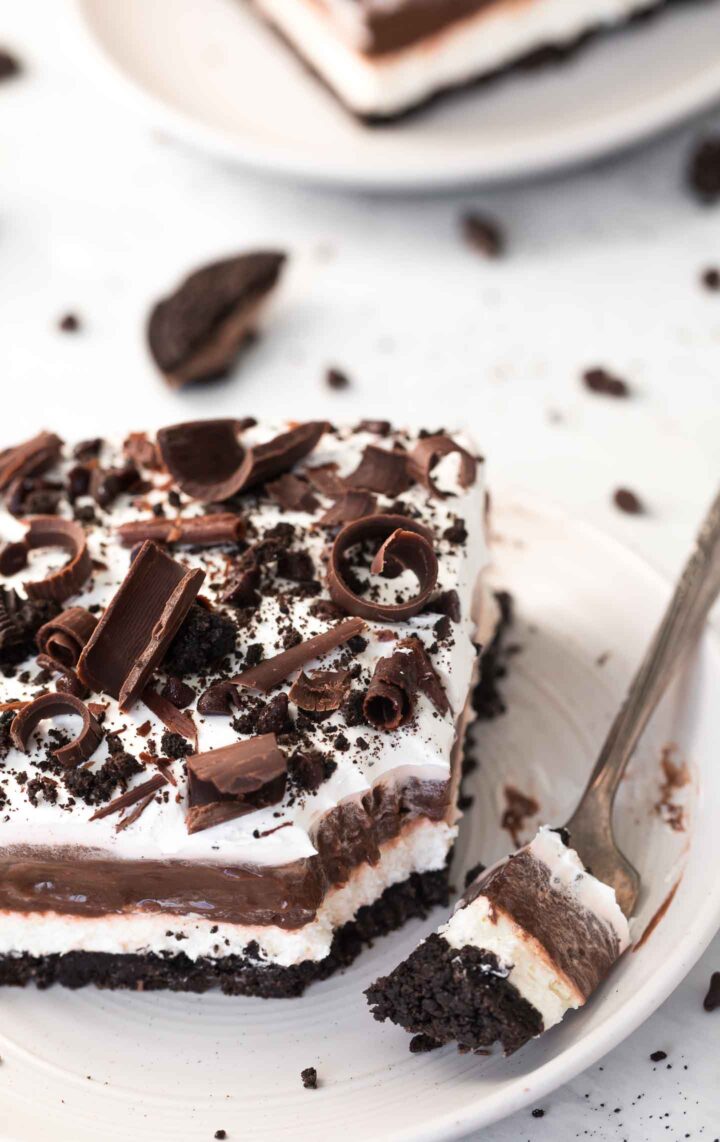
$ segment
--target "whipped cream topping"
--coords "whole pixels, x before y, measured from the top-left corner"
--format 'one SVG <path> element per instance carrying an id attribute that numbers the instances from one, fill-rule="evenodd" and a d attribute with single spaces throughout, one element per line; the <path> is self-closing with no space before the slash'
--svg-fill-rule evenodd
<path id="1" fill-rule="evenodd" d="M 570 45 L 589 30 L 622 22 L 635 14 L 658 6 L 659 0 L 497 0 L 482 7 L 477 14 L 452 24 L 435 34 L 396 52 L 377 57 L 362 55 L 369 42 L 361 4 L 344 0 L 252 0 L 256 6 L 337 93 L 345 105 L 359 115 L 392 115 L 423 101 L 435 91 L 459 85 L 496 70 L 542 47 Z M 383 0 L 382 8 L 402 9 L 402 0 Z"/>
<path id="2" fill-rule="evenodd" d="M 433 530 L 439 562 L 438 590 L 457 590 L 462 616 L 450 639 L 438 640 L 433 629 L 440 616 L 428 613 L 391 627 L 398 639 L 414 633 L 433 651 L 433 662 L 449 695 L 450 711 L 442 716 L 423 694 L 419 694 L 414 718 L 394 732 L 384 733 L 365 725 L 348 727 L 340 711 L 322 723 L 324 750 L 338 765 L 315 793 L 288 793 L 281 803 L 189 836 L 185 827 L 186 793 L 185 765 L 181 760 L 168 763 L 178 783 L 166 786 L 133 825 L 117 833 L 118 815 L 90 822 L 95 807 L 71 798 L 58 779 L 56 803 L 31 803 L 25 790 L 31 778 L 42 775 L 48 737 L 27 755 L 12 749 L 0 768 L 2 838 L 4 846 L 85 847 L 121 859 L 177 858 L 248 865 L 279 865 L 314 855 L 313 835 L 321 816 L 346 800 L 363 796 L 377 781 L 401 781 L 412 774 L 443 782 L 450 778 L 450 757 L 477 658 L 473 638 L 479 616 L 473 593 L 478 575 L 488 558 L 484 529 L 484 471 L 479 463 L 475 483 L 464 490 L 458 483 L 452 455 L 442 462 L 442 484 L 454 493 L 446 499 L 430 499 L 424 487 L 415 484 L 398 498 Z M 260 643 L 265 658 L 282 650 L 278 632 L 291 624 L 306 638 L 325 630 L 328 624 L 312 616 L 311 605 L 317 597 L 327 597 L 323 568 L 328 545 L 327 532 L 312 526 L 309 514 L 283 510 L 267 498 L 244 497 L 242 511 L 261 534 L 279 523 L 293 523 L 301 547 L 311 555 L 322 587 L 321 596 L 292 595 L 284 602 L 275 595 L 265 596 L 253 620 L 252 638 L 240 628 L 237 648 L 244 653 L 247 642 Z M 65 605 L 106 606 L 127 572 L 131 554 L 114 540 L 112 530 L 121 523 L 149 516 L 153 504 L 167 504 L 167 475 L 143 471 L 154 487 L 140 498 L 120 497 L 106 515 L 95 507 L 100 525 L 88 527 L 88 543 L 97 568 L 85 590 Z M 326 433 L 305 464 L 311 466 L 336 463 L 342 476 L 355 469 L 367 444 L 390 448 L 397 442 L 410 449 L 418 437 L 399 432 L 386 437 L 346 429 Z M 138 757 L 152 739 L 159 745 L 164 728 L 141 701 L 125 714 L 108 695 L 92 695 L 108 705 L 103 729 L 118 732 L 127 751 Z M 202 590 L 217 610 L 235 613 L 215 600 L 226 584 L 234 553 L 230 548 L 199 551 L 177 547 L 172 554 L 183 563 L 207 571 Z M 39 692 L 36 663 L 32 657 L 9 676 L 0 678 L 0 702 L 26 701 Z M 192 708 L 202 752 L 247 736 L 232 727 L 230 716 L 203 717 Z M 368 677 L 378 657 L 392 653 L 396 639 L 387 640 L 388 623 L 369 623 L 364 633 L 368 646 L 352 658 Z M 63 562 L 57 552 L 33 552 L 29 568 L 2 583 L 23 593 L 23 581 Z M 0 535 L 4 541 L 22 537 L 24 527 L 3 509 L 0 513 Z M 243 439 L 252 444 L 270 440 L 284 426 L 268 424 L 249 429 Z M 121 447 L 105 443 L 99 462 L 107 468 L 121 464 Z M 458 520 L 463 520 L 468 536 L 462 544 L 442 536 Z M 342 648 L 314 664 L 332 669 L 342 655 Z M 72 733 L 76 726 L 72 718 L 57 718 L 51 725 Z M 96 769 L 108 755 L 103 742 L 89 764 Z M 151 763 L 144 773 L 130 780 L 131 789 L 157 771 Z M 185 677 L 199 695 L 213 675 L 202 680 Z M 202 509 L 183 498 L 182 515 L 198 514 Z M 73 463 L 68 456 L 50 477 L 61 477 Z M 388 510 L 392 502 L 380 495 L 377 510 Z M 344 735 L 343 749 L 334 749 L 334 738 Z M 472 451 L 472 444 L 459 434 L 456 439 Z M 397 579 L 383 589 L 397 591 Z M 231 664 L 231 675 L 242 667 Z M 82 498 L 77 506 L 93 502 Z"/>

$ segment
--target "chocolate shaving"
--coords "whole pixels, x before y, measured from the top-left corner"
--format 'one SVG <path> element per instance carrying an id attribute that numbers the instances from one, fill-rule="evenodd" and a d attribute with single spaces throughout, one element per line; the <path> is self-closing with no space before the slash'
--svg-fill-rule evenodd
<path id="1" fill-rule="evenodd" d="M 60 675 L 55 687 L 59 692 L 67 693 L 84 700 L 89 694 L 88 688 L 81 682 L 73 668 L 64 665 L 47 655 L 39 653 L 36 659 L 38 666 L 49 673 L 55 673 Z"/>
<path id="2" fill-rule="evenodd" d="M 42 656 L 46 656 L 55 663 L 65 667 L 74 668 L 84 647 L 94 631 L 98 620 L 84 607 L 72 607 L 63 611 L 56 617 L 43 625 L 36 634 L 36 643 Z"/>
<path id="3" fill-rule="evenodd" d="M 344 492 L 336 501 L 320 518 L 318 522 L 321 526 L 334 526 L 354 521 L 374 513 L 377 505 L 376 497 L 370 493 L 360 490 Z"/>
<path id="4" fill-rule="evenodd" d="M 154 517 L 126 523 L 117 528 L 117 534 L 123 547 L 131 547 L 146 540 L 171 545 L 176 544 L 191 545 L 203 547 L 237 542 L 244 537 L 246 527 L 244 519 L 240 515 L 229 513 L 219 513 L 183 519 L 179 518 L 173 520 Z"/>
<path id="5" fill-rule="evenodd" d="M 169 384 L 176 388 L 193 381 L 205 381 L 226 375 L 241 348 L 254 335 L 261 306 L 276 284 L 286 259 L 284 254 L 272 251 L 260 251 L 237 256 L 205 266 L 191 274 L 173 293 L 156 304 L 150 315 L 147 332 L 149 348 L 155 362 Z"/>
<path id="6" fill-rule="evenodd" d="M 432 533 L 422 525 L 404 516 L 380 514 L 369 516 L 345 525 L 335 539 L 331 550 L 328 571 L 328 585 L 332 600 L 347 613 L 374 621 L 403 621 L 417 614 L 427 603 L 437 582 L 438 566 L 432 543 Z M 402 603 L 376 603 L 356 593 L 346 579 L 345 555 L 355 545 L 370 540 L 382 540 L 381 545 L 374 558 L 371 567 L 372 574 L 385 572 L 386 576 L 393 576 L 405 568 L 411 570 L 418 579 L 418 593 L 411 599 Z"/>
<path id="7" fill-rule="evenodd" d="M 429 490 L 431 494 L 441 499 L 448 498 L 452 493 L 443 492 L 434 481 L 432 474 L 433 469 L 440 459 L 455 452 L 460 456 L 459 483 L 463 489 L 470 487 L 475 482 L 477 461 L 469 452 L 447 435 L 439 434 L 420 439 L 410 455 L 409 462 L 409 470 L 414 478 Z"/>
<path id="8" fill-rule="evenodd" d="M 4 574 L 8 573 L 6 569 L 11 562 L 14 574 L 27 565 L 27 557 L 30 550 L 57 547 L 67 552 L 71 557 L 64 566 L 50 573 L 42 579 L 23 583 L 28 597 L 35 600 L 50 600 L 60 602 L 77 593 L 92 573 L 92 562 L 87 546 L 86 536 L 81 526 L 75 521 L 57 518 L 53 516 L 36 516 L 27 521 L 28 529 L 23 540 L 7 546 L 0 557 L 0 570 Z"/>
<path id="9" fill-rule="evenodd" d="M 347 489 L 357 489 L 384 494 L 390 497 L 398 496 L 408 488 L 412 483 L 407 454 L 399 451 L 390 451 L 374 445 L 366 445 L 360 463 L 353 473 L 345 478 L 344 484 Z"/>
<path id="10" fill-rule="evenodd" d="M 90 817 L 90 821 L 101 819 L 134 805 L 143 800 L 149 795 L 153 795 L 160 788 L 167 784 L 166 778 L 160 774 L 156 774 L 146 781 L 120 795 L 98 810 Z"/>
<path id="11" fill-rule="evenodd" d="M 391 656 L 379 659 L 363 702 L 363 710 L 366 720 L 378 730 L 395 730 L 412 716 L 418 691 L 425 693 L 439 712 L 446 713 L 450 708 L 446 693 L 423 644 L 415 637 L 399 641 Z"/>
<path id="12" fill-rule="evenodd" d="M 258 736 L 187 758 L 189 810 L 186 815 L 186 828 L 191 834 L 279 802 L 284 795 L 287 777 L 287 762 L 277 743 L 274 733 Z"/>
<path id="13" fill-rule="evenodd" d="M 343 495 L 345 489 L 344 482 L 338 474 L 338 465 L 333 462 L 322 465 L 303 469 L 303 474 L 318 492 L 326 496 L 335 497 Z"/>
<path id="14" fill-rule="evenodd" d="M 188 570 L 151 542 L 146 541 L 133 561 L 126 576 L 96 627 L 79 660 L 78 673 L 81 679 L 95 690 L 106 692 L 117 698 L 121 709 L 127 710 L 140 695 L 153 669 L 160 662 L 192 605 L 204 578 L 202 570 Z"/>
<path id="15" fill-rule="evenodd" d="M 0 491 L 3 491 L 18 478 L 47 470 L 58 460 L 62 447 L 62 441 L 56 434 L 42 432 L 29 440 L 17 446 L 7 449 L 0 453 Z"/>
<path id="16" fill-rule="evenodd" d="M 162 463 L 157 444 L 149 438 L 145 432 L 133 432 L 128 435 L 123 443 L 123 451 L 128 460 L 142 467 L 157 471 L 162 469 Z"/>
<path id="17" fill-rule="evenodd" d="M 256 607 L 260 602 L 260 597 L 257 590 L 261 580 L 260 567 L 255 563 L 251 563 L 234 578 L 230 582 L 221 596 L 221 601 L 242 607 Z"/>
<path id="18" fill-rule="evenodd" d="M 333 671 L 329 670 L 317 670 L 307 674 L 302 670 L 289 691 L 289 698 L 302 710 L 314 713 L 335 711 L 341 706 L 348 693 L 350 685 L 350 672 L 346 670 Z"/>
<path id="19" fill-rule="evenodd" d="M 18 713 L 12 723 L 10 732 L 14 745 L 20 750 L 26 753 L 28 740 L 31 734 L 42 720 L 65 715 L 76 715 L 82 717 L 82 728 L 77 737 L 67 744 L 51 752 L 64 767 L 73 767 L 88 759 L 94 752 L 102 740 L 102 731 L 95 717 L 84 703 L 77 697 L 71 694 L 46 693 L 35 699 Z"/>
<path id="20" fill-rule="evenodd" d="M 150 686 L 146 686 L 142 692 L 141 699 L 171 733 L 176 733 L 193 743 L 193 748 L 197 749 L 197 728 L 191 715 L 179 709 L 171 702 L 156 691 Z"/>
<path id="21" fill-rule="evenodd" d="M 308 422 L 277 436 L 268 442 L 245 449 L 238 440 L 241 422 L 230 420 L 191 421 L 161 429 L 158 434 L 158 443 L 166 466 L 180 488 L 189 495 L 204 502 L 220 502 L 280 475 L 290 469 L 313 450 L 326 429 L 325 422 Z"/>
<path id="22" fill-rule="evenodd" d="M 155 789 L 142 799 L 128 816 L 122 818 L 115 826 L 115 831 L 119 832 L 123 831 L 138 819 L 153 800 L 155 795 Z"/>
<path id="23" fill-rule="evenodd" d="M 346 619 L 323 633 L 307 639 L 245 671 L 231 680 L 234 685 L 267 693 L 296 670 L 342 645 L 361 632 L 365 625 L 359 618 Z"/>
<path id="24" fill-rule="evenodd" d="M 319 506 L 319 502 L 311 490 L 307 481 L 300 476 L 290 473 L 285 473 L 276 480 L 266 485 L 266 490 L 272 499 L 279 504 L 282 509 L 295 511 L 314 512 Z"/>

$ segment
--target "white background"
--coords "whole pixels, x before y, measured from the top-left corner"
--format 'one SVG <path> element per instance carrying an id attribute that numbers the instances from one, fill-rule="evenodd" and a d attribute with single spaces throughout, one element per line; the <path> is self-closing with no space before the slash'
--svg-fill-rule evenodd
<path id="1" fill-rule="evenodd" d="M 584 171 L 527 185 L 430 199 L 343 195 L 271 183 L 178 147 L 129 112 L 87 59 L 64 4 L 51 0 L 6 0 L 0 11 L 0 42 L 17 50 L 27 65 L 26 77 L 0 90 L 0 447 L 47 426 L 71 437 L 150 426 L 199 415 L 374 416 L 435 426 L 469 425 L 489 459 L 491 481 L 523 487 L 612 532 L 670 575 L 677 571 L 720 475 L 720 296 L 700 289 L 699 271 L 720 261 L 720 210 L 700 207 L 685 189 L 683 175 L 690 147 L 713 116 L 634 153 Z M 663 1009 L 609 1058 L 545 1102 L 541 1121 L 524 1112 L 482 1134 L 486 1141 L 717 1139 L 720 1127 L 705 1097 L 716 1090 L 720 1013 L 705 1015 L 700 1006 L 712 970 L 720 970 L 719 940 Z M 200 262 L 261 245 L 290 250 L 290 268 L 266 335 L 228 382 L 174 395 L 156 374 L 144 346 L 144 323 L 150 303 Z M 508 238 L 507 258 L 491 264 L 466 248 L 458 237 L 458 217 L 471 207 L 501 219 Z M 614 401 L 584 393 L 579 373 L 602 363 L 632 383 L 632 400 Z M 621 484 L 634 488 L 649 505 L 647 518 L 622 517 L 611 505 L 612 490 Z M 322 374 L 330 363 L 345 369 L 354 381 L 347 393 L 328 392 Z M 84 330 L 75 336 L 58 333 L 56 319 L 69 310 L 81 315 Z M 661 1047 L 673 1069 L 650 1064 L 648 1054 Z"/>

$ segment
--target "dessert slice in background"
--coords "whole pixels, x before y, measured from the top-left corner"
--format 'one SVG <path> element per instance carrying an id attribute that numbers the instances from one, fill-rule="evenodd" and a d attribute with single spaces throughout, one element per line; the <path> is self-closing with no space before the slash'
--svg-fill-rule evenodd
<path id="1" fill-rule="evenodd" d="M 447 90 L 463 87 L 521 62 L 530 63 L 546 55 L 554 59 L 580 44 L 592 32 L 621 25 L 671 0 L 443 0 L 251 0 L 257 10 L 353 114 L 370 122 L 396 118 Z"/>
<path id="2" fill-rule="evenodd" d="M 530 844 L 483 873 L 470 885 L 448 922 L 422 944 L 387 977 L 379 979 L 366 993 L 376 1020 L 391 1020 L 414 1034 L 421 1033 L 438 1044 L 456 1041 L 461 1047 L 484 1050 L 498 1041 L 507 1055 L 559 1022 L 569 1010 L 582 1006 L 602 981 L 629 943 L 628 923 L 617 902 L 614 890 L 588 873 L 562 833 L 543 826 Z"/>

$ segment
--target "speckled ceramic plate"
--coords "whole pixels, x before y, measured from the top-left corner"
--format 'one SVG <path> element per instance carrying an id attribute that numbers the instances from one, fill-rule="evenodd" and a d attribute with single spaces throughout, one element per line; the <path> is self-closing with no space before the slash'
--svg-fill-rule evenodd
<path id="1" fill-rule="evenodd" d="M 221 1128 L 232 1142 L 303 1137 L 347 1142 L 445 1140 L 482 1127 L 540 1098 L 579 1072 L 625 1037 L 660 1004 L 695 961 L 720 923 L 720 883 L 707 872 L 720 866 L 720 771 L 718 767 L 720 648 L 710 632 L 648 729 L 621 792 L 616 822 L 623 847 L 642 873 L 645 889 L 634 933 L 637 940 L 676 888 L 671 905 L 641 949 L 627 954 L 601 992 L 583 1010 L 509 1060 L 460 1056 L 452 1047 L 417 1057 L 408 1053 L 408 1037 L 395 1027 L 373 1023 L 361 993 L 441 920 L 439 914 L 376 942 L 350 969 L 310 989 L 301 1000 L 269 1001 L 181 995 L 51 991 L 0 991 L 0 1138 L 5 1142 L 121 1142 L 207 1142 Z M 521 498 L 499 498 L 495 510 L 495 579 L 516 594 L 519 614 L 513 640 L 517 646 L 506 688 L 508 714 L 477 729 L 476 747 L 481 766 L 472 779 L 473 806 L 464 822 L 454 879 L 479 858 L 489 863 L 510 849 L 510 841 L 499 825 L 508 782 L 540 801 L 542 818 L 558 824 L 566 817 L 669 594 L 669 587 L 640 560 L 611 539 Z M 661 757 L 669 748 L 676 763 L 687 763 L 690 780 L 660 812 Z M 302 1089 L 300 1070 L 314 1064 L 322 1082 L 317 1092 Z"/>
<path id="2" fill-rule="evenodd" d="M 716 3 L 687 4 L 618 35 L 602 38 L 564 65 L 524 74 L 515 72 L 496 84 L 472 91 L 393 127 L 370 130 L 356 123 L 240 0 L 75 0 L 79 14 L 106 72 L 120 79 L 130 101 L 181 140 L 265 171 L 308 180 L 375 188 L 426 188 L 520 176 L 588 159 L 629 144 L 678 121 L 720 96 L 720 20 Z"/>

